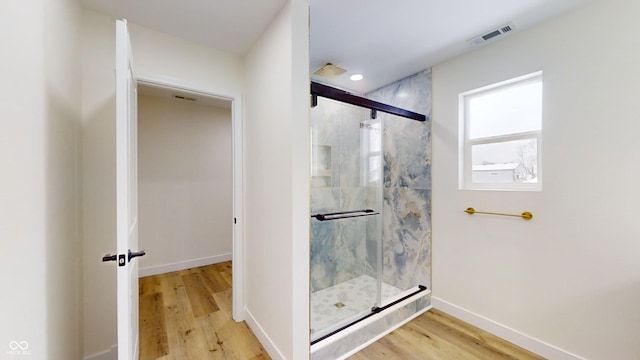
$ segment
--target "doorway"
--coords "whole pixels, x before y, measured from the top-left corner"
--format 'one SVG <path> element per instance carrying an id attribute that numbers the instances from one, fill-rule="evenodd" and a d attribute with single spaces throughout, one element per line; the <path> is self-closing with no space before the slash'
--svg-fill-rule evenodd
<path id="1" fill-rule="evenodd" d="M 151 255 L 140 259 L 139 268 L 140 276 L 154 275 L 232 260 L 232 179 L 231 102 L 203 97 L 180 91 L 138 85 L 138 137 L 139 245 Z"/>
<path id="2" fill-rule="evenodd" d="M 140 246 L 149 248 L 149 256 L 140 265 L 140 276 L 153 275 L 231 260 L 234 274 L 232 290 L 233 318 L 236 322 L 244 320 L 242 282 L 242 135 L 241 100 L 239 95 L 225 94 L 148 77 L 138 78 L 139 98 L 139 133 L 140 235 Z"/>

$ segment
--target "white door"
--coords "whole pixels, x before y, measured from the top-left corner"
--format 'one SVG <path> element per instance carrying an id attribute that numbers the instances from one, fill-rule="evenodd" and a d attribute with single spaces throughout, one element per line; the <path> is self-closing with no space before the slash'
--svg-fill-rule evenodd
<path id="1" fill-rule="evenodd" d="M 137 155 L 137 95 L 136 80 L 133 70 L 130 42 L 126 20 L 116 20 L 116 197 L 117 252 L 118 256 L 117 277 L 117 310 L 118 360 L 137 360 L 139 352 L 138 343 L 138 266 L 135 257 L 144 255 L 144 251 L 138 252 Z"/>

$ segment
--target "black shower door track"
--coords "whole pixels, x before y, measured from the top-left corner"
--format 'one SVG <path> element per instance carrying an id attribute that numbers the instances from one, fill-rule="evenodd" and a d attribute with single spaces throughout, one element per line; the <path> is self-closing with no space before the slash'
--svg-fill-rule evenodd
<path id="1" fill-rule="evenodd" d="M 310 345 L 313 345 L 338 333 L 366 319 L 387 309 L 422 292 L 427 290 L 427 286 L 419 285 L 419 289 L 413 292 L 382 307 L 373 307 L 370 313 L 356 320 L 333 331 L 317 339 L 310 342 Z"/>
<path id="2" fill-rule="evenodd" d="M 352 94 L 346 91 L 315 82 L 311 82 L 311 87 L 310 92 L 312 99 L 312 105 L 314 108 L 317 104 L 317 96 L 318 96 L 358 106 L 372 110 L 372 118 L 375 118 L 375 111 L 379 111 L 423 122 L 427 120 L 425 115 L 375 101 Z"/>

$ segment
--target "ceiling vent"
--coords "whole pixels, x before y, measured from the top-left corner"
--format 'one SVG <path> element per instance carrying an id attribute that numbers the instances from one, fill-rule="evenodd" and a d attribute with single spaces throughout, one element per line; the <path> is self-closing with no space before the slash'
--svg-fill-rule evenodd
<path id="1" fill-rule="evenodd" d="M 347 71 L 344 69 L 334 65 L 332 63 L 328 63 L 313 73 L 315 75 L 331 79 L 339 76 L 345 73 Z"/>
<path id="2" fill-rule="evenodd" d="M 511 21 L 510 23 L 504 25 L 490 31 L 482 35 L 473 38 L 468 40 L 468 42 L 471 46 L 476 47 L 480 46 L 489 41 L 502 36 L 507 33 L 511 32 L 516 29 L 514 25 Z"/>
<path id="3" fill-rule="evenodd" d="M 198 99 L 176 94 L 173 94 L 173 98 L 181 100 L 190 101 L 194 102 Z"/>

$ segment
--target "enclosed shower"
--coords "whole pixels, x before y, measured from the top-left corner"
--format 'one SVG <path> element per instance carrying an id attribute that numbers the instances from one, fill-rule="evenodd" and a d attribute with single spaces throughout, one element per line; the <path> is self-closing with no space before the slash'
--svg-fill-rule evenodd
<path id="1" fill-rule="evenodd" d="M 407 318 L 424 310 L 431 304 L 428 299 L 430 280 L 430 162 L 429 125 L 425 115 L 352 94 L 317 83 L 311 83 L 312 107 L 310 111 L 311 147 L 310 291 L 312 359 L 337 358 Z M 417 74 L 413 82 L 424 80 L 424 75 Z"/>

